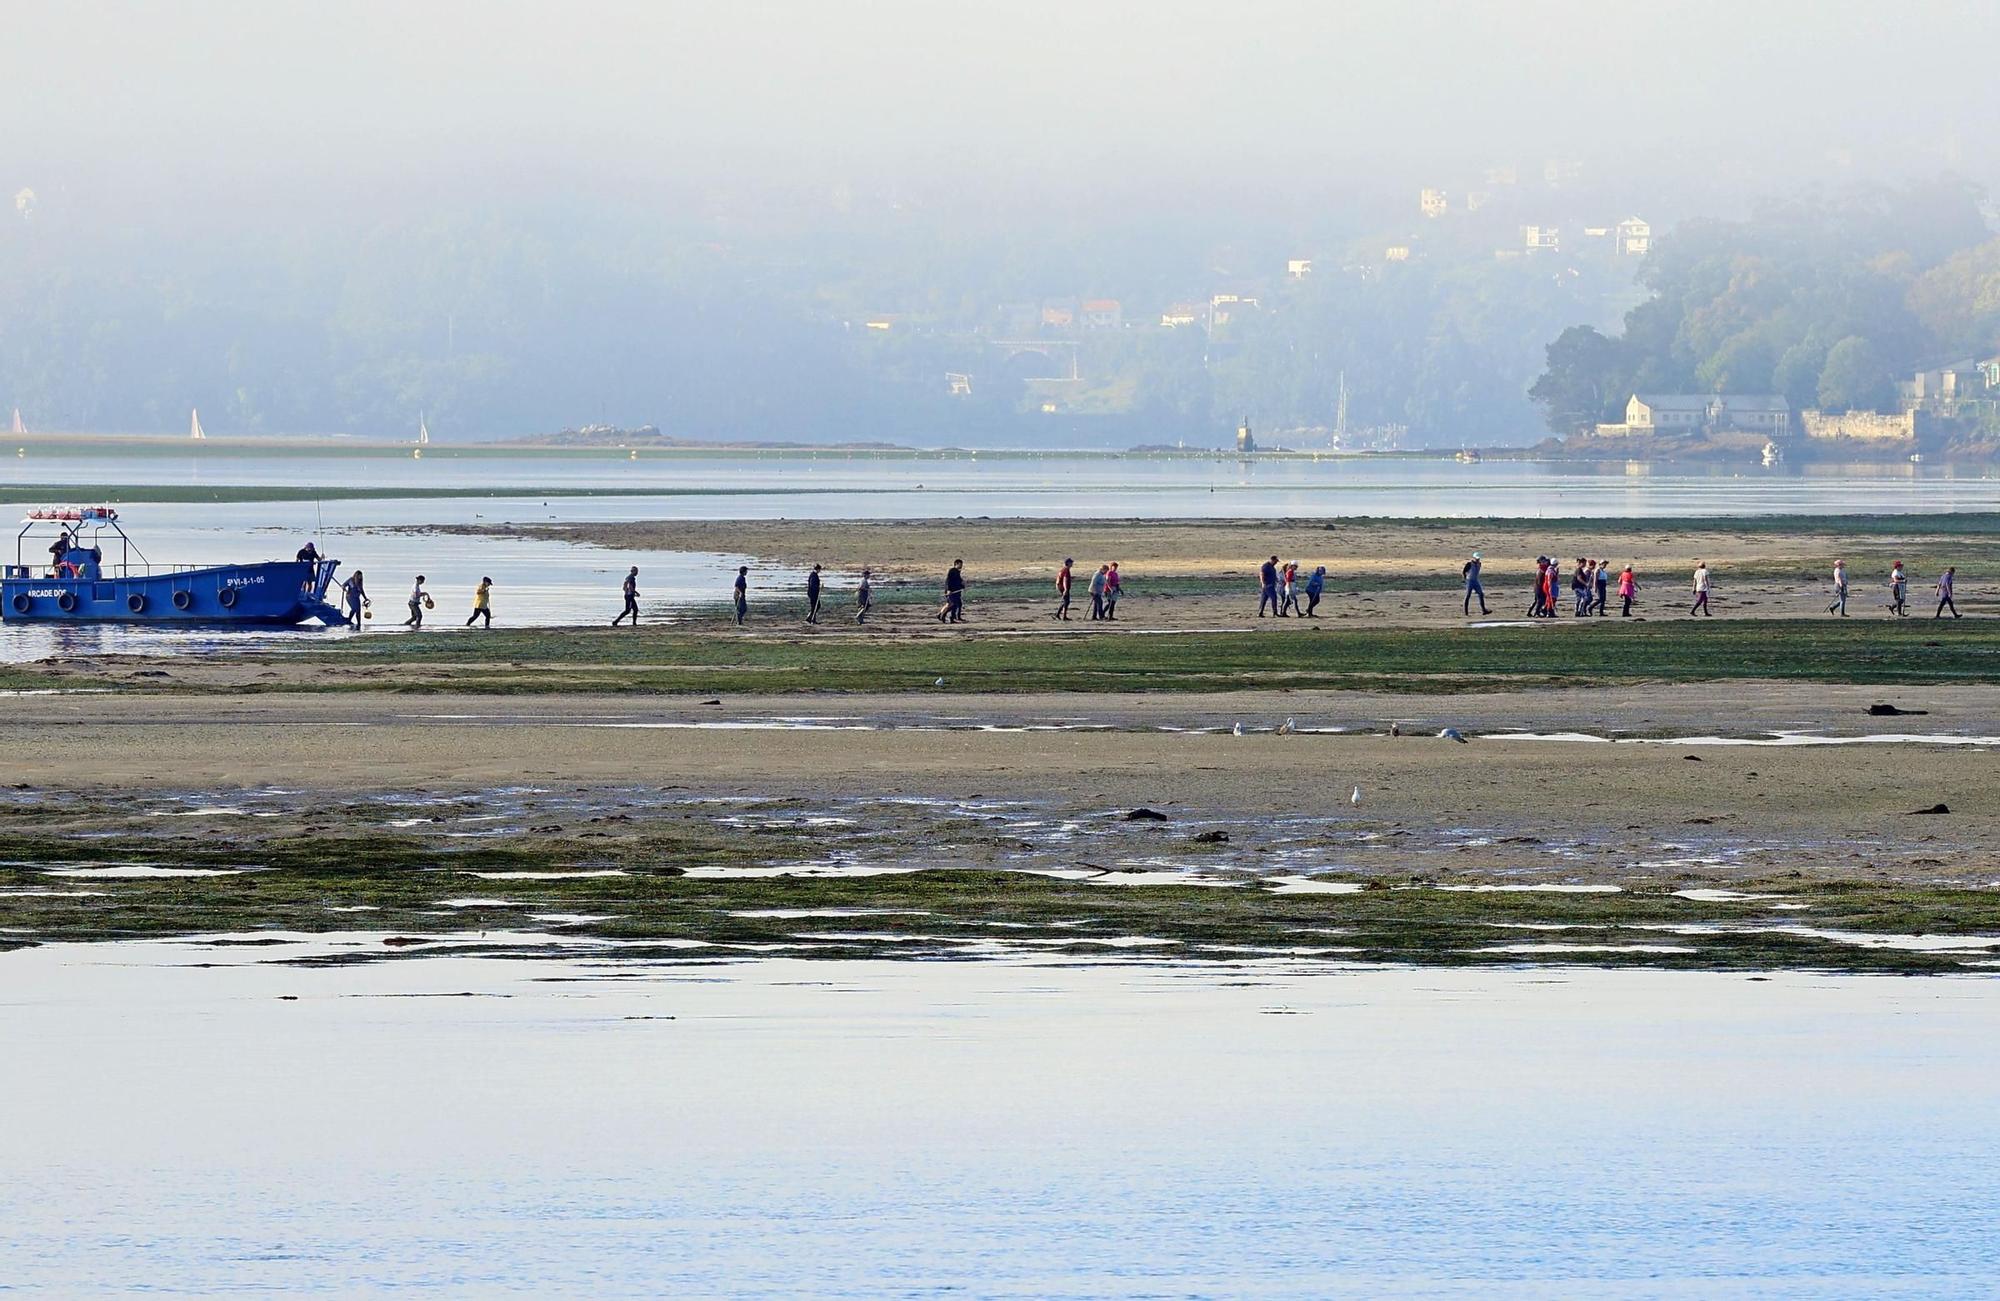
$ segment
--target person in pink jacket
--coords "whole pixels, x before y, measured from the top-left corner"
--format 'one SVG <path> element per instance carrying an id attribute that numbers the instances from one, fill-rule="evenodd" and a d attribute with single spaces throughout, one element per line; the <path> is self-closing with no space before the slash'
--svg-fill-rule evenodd
<path id="1" fill-rule="evenodd" d="M 1629 563 L 1623 570 L 1618 581 L 1618 594 L 1622 602 L 1621 617 L 1630 617 L 1637 589 L 1636 579 L 1633 567 Z"/>

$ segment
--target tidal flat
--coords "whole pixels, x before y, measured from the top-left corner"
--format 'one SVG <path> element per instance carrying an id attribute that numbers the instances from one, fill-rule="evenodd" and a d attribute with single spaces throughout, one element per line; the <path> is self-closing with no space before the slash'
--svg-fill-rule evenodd
<path id="1" fill-rule="evenodd" d="M 336 966 L 453 954 L 707 964 L 770 958 L 974 960 L 1028 956 L 1177 964 L 1261 958 L 1434 966 L 1575 964 L 1720 970 L 1936 973 L 2000 967 L 2000 889 L 1918 866 L 1895 877 L 1787 869 L 1789 846 L 1736 833 L 1688 829 L 1614 856 L 1595 852 L 1585 836 L 1536 836 L 1507 827 L 1417 829 L 1363 813 L 1232 816 L 980 797 L 774 798 L 641 788 L 351 792 L 325 798 L 285 789 L 153 792 L 134 800 L 21 791 L 0 805 L 0 948 L 174 937 L 218 949 L 266 948 L 272 961 Z"/>

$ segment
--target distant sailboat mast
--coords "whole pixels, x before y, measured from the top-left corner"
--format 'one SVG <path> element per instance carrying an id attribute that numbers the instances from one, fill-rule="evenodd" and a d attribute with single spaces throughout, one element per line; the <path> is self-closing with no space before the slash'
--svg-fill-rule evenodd
<path id="1" fill-rule="evenodd" d="M 12 418 L 12 433 L 16 435 L 23 435 L 28 432 L 25 427 L 20 409 L 16 407 L 13 411 Z"/>
<path id="2" fill-rule="evenodd" d="M 1339 375 L 1337 406 L 1333 442 L 1336 447 L 1344 446 L 1347 431 L 1348 409 L 1348 391 L 1343 370 Z"/>
<path id="3" fill-rule="evenodd" d="M 199 419 L 198 409 L 191 409 L 191 430 L 190 437 L 194 440 L 204 440 L 206 436 Z"/>
<path id="4" fill-rule="evenodd" d="M 417 444 L 421 446 L 430 444 L 430 435 L 422 412 L 420 412 L 419 428 L 416 440 Z"/>

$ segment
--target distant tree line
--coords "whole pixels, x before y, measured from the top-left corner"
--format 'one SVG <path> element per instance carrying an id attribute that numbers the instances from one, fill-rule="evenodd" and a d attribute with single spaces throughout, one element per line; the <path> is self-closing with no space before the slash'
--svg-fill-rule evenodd
<path id="1" fill-rule="evenodd" d="M 2000 244 L 1987 224 L 1978 190 L 1957 180 L 1901 188 L 1873 189 L 1832 198 L 1801 198 L 1770 206 L 1746 221 L 1693 221 L 1658 239 L 1639 276 L 1648 298 L 1627 312 L 1616 336 L 1582 324 L 1565 329 L 1547 346 L 1545 368 L 1530 390 L 1552 430 L 1564 434 L 1618 419 L 1631 393 L 1781 393 L 1795 409 L 1894 410 L 1897 381 L 1921 368 L 1993 353 L 2000 345 Z"/>

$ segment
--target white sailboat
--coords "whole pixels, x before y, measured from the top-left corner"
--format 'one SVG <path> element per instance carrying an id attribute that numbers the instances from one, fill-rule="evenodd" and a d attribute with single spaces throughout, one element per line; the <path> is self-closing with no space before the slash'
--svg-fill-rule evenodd
<path id="1" fill-rule="evenodd" d="M 12 433 L 16 435 L 23 435 L 27 433 L 20 410 L 17 406 L 12 412 Z"/>
<path id="2" fill-rule="evenodd" d="M 416 440 L 417 445 L 422 446 L 428 445 L 431 441 L 424 415 L 420 411 L 419 428 Z"/>
<path id="3" fill-rule="evenodd" d="M 199 420 L 198 409 L 191 409 L 191 430 L 190 437 L 194 440 L 204 440 L 206 435 Z"/>

